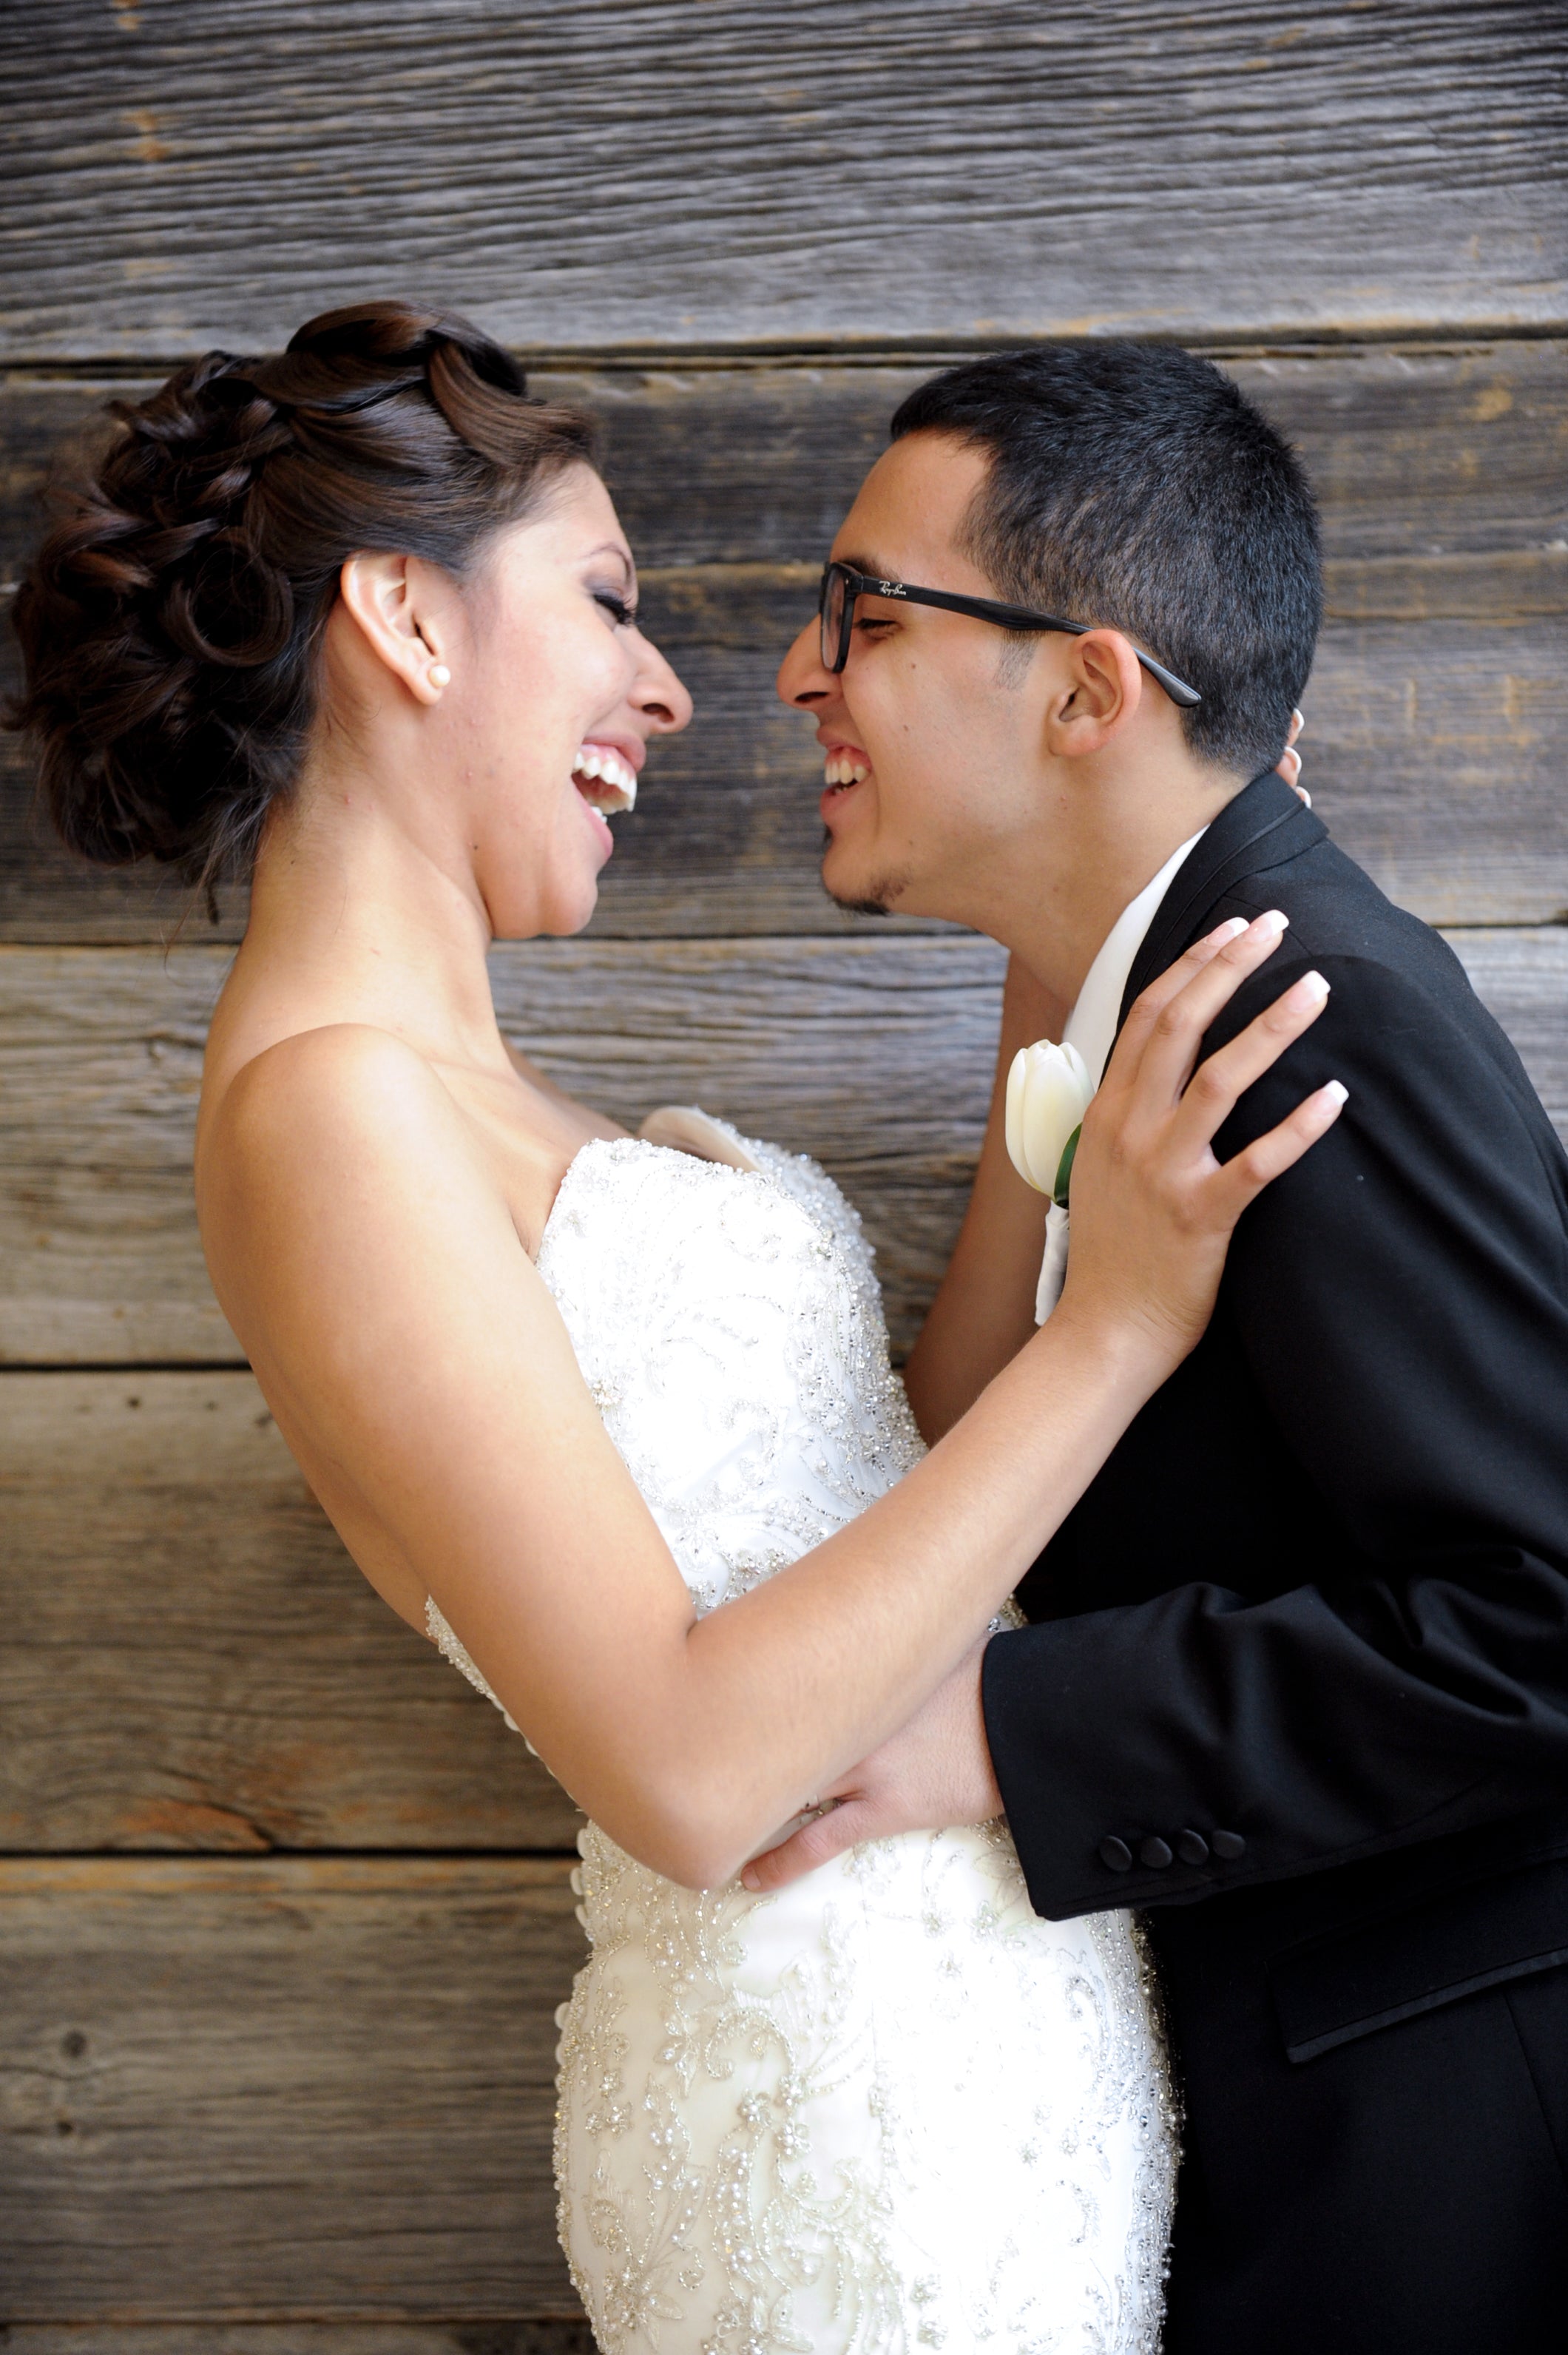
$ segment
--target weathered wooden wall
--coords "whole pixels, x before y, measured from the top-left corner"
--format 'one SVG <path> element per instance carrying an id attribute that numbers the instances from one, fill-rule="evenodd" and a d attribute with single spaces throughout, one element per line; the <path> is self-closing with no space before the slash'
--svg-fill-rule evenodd
<path id="1" fill-rule="evenodd" d="M 695 1098 L 827 1158 L 867 1212 L 901 1337 L 912 1331 L 958 1216 L 985 1100 L 999 964 L 989 945 L 938 928 L 841 919 L 816 886 L 816 747 L 770 697 L 776 655 L 807 608 L 825 545 L 901 392 L 941 353 L 1085 327 L 1176 335 L 1213 350 L 1301 444 L 1323 496 L 1330 615 L 1308 701 L 1308 781 L 1337 837 L 1404 902 L 1446 929 L 1568 1135 L 1568 314 L 1561 83 L 1567 21 L 1552 0 L 1403 0 L 1276 12 L 1240 0 L 1176 15 L 1149 0 L 914 0 L 874 21 L 816 0 L 422 0 L 304 11 L 271 0 L 14 0 L 1 21 L 0 580 L 16 578 L 43 467 L 102 401 L 208 341 L 263 346 L 330 301 L 425 290 L 468 307 L 606 420 L 614 486 L 645 568 L 649 619 L 698 693 L 698 723 L 655 756 L 587 938 L 496 954 L 506 1021 L 568 1083 L 634 1120 L 658 1100 Z M 146 879 L 83 875 L 48 845 L 14 744 L 0 751 L 0 2325 L 26 2355 L 563 2355 L 587 2346 L 553 2248 L 548 2175 L 551 2018 L 580 1950 L 567 1876 L 575 1817 L 498 1718 L 368 1594 L 301 1486 L 204 1282 L 189 1205 L 188 1155 L 205 1015 L 244 911 L 238 894 L 162 953 L 179 904 Z"/>

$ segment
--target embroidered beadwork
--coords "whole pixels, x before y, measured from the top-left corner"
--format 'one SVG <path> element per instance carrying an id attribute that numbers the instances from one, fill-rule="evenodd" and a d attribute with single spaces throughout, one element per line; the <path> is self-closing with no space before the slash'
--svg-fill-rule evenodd
<path id="1" fill-rule="evenodd" d="M 560 2237 L 603 2355 L 915 2355 L 915 2350 L 1156 2355 L 1174 2171 L 1175 2122 L 1143 1955 L 1125 1914 L 1050 1924 L 1033 1915 L 1005 1826 L 869 1843 L 773 1896 L 683 1890 L 644 1869 L 590 1825 L 574 1881 L 592 1952 L 561 2012 L 556 2154 Z M 757 1174 L 628 1140 L 591 1144 L 569 1169 L 539 1257 L 609 1433 L 653 1511 L 702 1611 L 732 1599 L 843 1526 L 914 1464 L 922 1447 L 888 1354 L 871 1255 L 853 1209 L 816 1165 L 742 1138 Z M 485 1680 L 431 1604 L 430 1632 L 481 1691 Z"/>

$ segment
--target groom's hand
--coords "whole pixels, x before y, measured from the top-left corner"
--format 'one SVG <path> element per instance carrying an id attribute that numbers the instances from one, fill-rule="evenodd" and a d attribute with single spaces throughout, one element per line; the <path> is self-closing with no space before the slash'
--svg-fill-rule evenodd
<path id="1" fill-rule="evenodd" d="M 901 1731 L 822 1795 L 829 1809 L 749 1863 L 741 1877 L 748 1889 L 769 1891 L 809 1871 L 860 1842 L 916 1829 L 982 1823 L 1003 1812 L 985 1732 L 980 1690 L 981 1641 Z"/>

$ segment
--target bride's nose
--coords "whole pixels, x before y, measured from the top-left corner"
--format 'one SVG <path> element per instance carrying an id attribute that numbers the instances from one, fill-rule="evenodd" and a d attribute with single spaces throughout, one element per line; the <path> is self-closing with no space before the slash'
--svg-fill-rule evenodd
<path id="1" fill-rule="evenodd" d="M 672 666 L 656 647 L 645 641 L 645 654 L 630 697 L 631 705 L 647 719 L 652 733 L 678 732 L 688 725 L 694 710 L 692 697 Z"/>

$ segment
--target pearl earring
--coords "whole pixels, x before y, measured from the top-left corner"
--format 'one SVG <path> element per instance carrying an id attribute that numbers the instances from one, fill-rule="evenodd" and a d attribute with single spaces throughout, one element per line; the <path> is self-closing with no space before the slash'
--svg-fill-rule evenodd
<path id="1" fill-rule="evenodd" d="M 434 687 L 443 688 L 451 682 L 451 670 L 443 663 L 432 663 L 427 675 L 430 684 Z"/>

